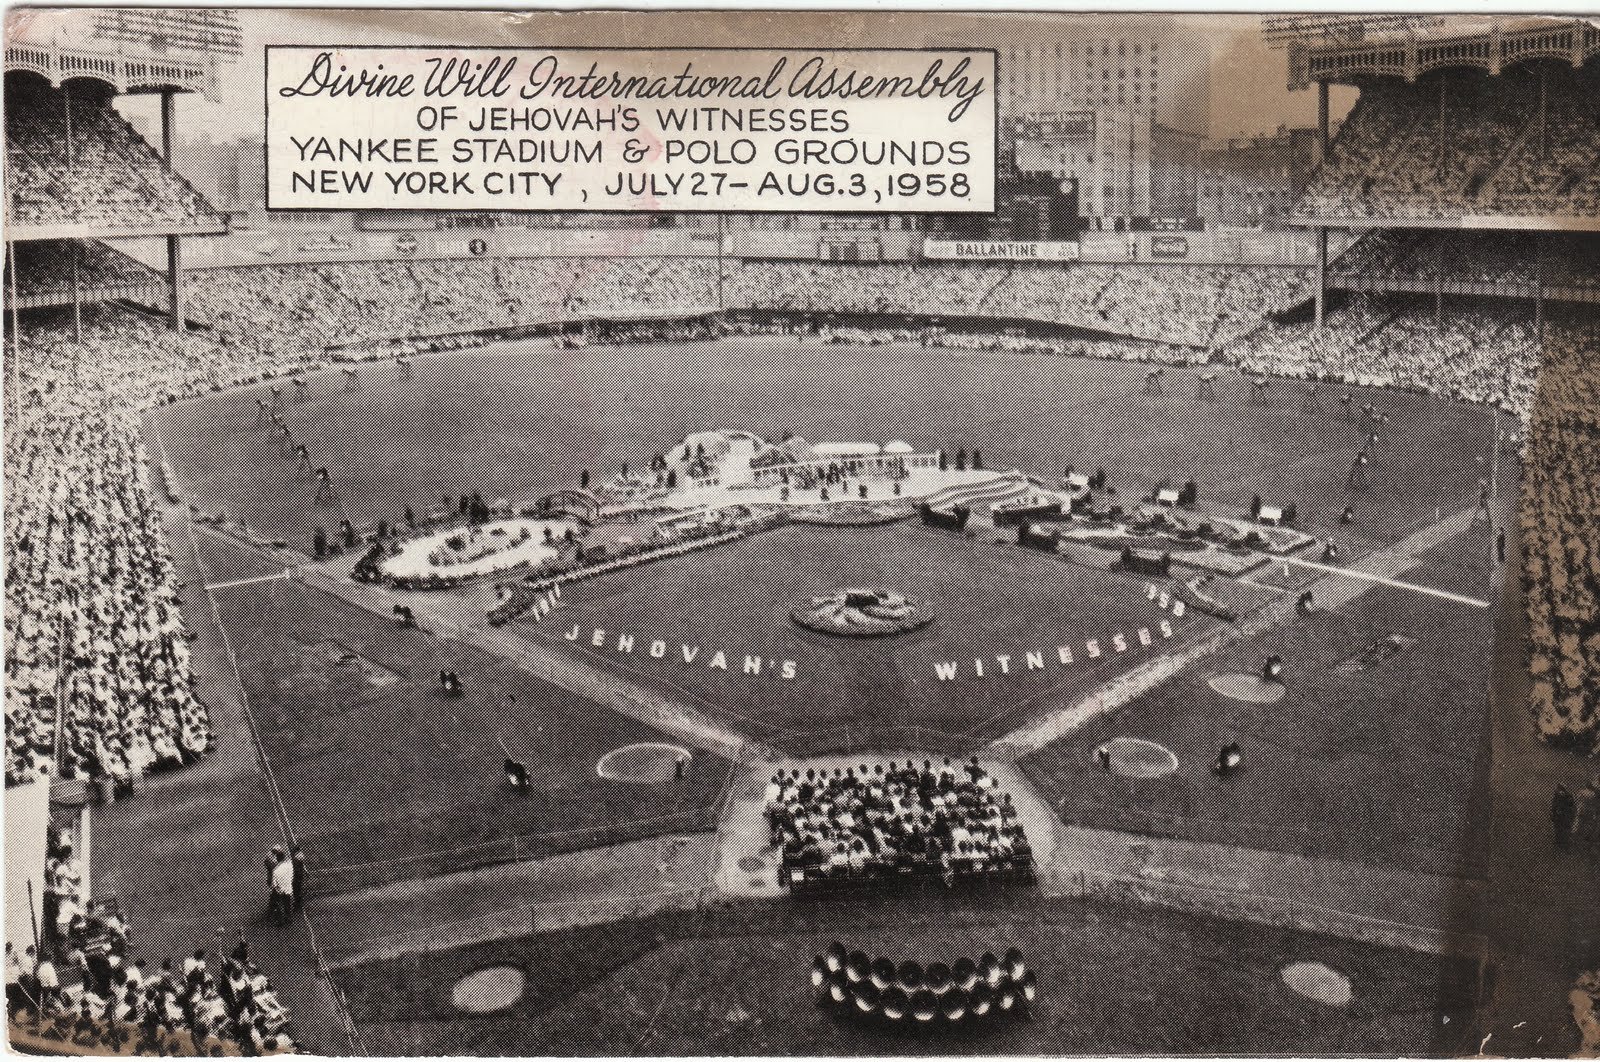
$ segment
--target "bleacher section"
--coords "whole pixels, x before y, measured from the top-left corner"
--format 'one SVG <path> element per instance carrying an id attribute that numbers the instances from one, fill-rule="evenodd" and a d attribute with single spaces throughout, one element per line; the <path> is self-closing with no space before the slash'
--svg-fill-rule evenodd
<path id="1" fill-rule="evenodd" d="M 372 262 L 295 266 L 231 267 L 198 273 L 189 293 L 190 314 L 231 343 L 250 343 L 260 338 L 311 349 L 387 340 L 521 326 L 585 317 L 674 315 L 709 312 L 715 305 L 715 261 L 695 258 L 523 259 Z"/>
<path id="2" fill-rule="evenodd" d="M 1590 65 L 1575 70 L 1569 63 L 1543 63 L 1533 66 L 1515 66 L 1493 75 L 1477 69 L 1450 68 L 1427 74 L 1410 83 L 1391 77 L 1368 82 L 1294 212 L 1301 217 L 1410 221 L 1455 219 L 1480 215 L 1588 219 L 1600 216 L 1600 74 Z"/>
<path id="3" fill-rule="evenodd" d="M 875 264 L 871 265 L 749 261 L 731 275 L 727 293 L 729 307 L 828 313 L 904 314 L 1048 322 L 1197 347 L 1228 339 L 1256 327 L 1267 314 L 1306 298 L 1304 270 L 1276 268 L 1080 264 L 1025 266 Z"/>
<path id="4" fill-rule="evenodd" d="M 1435 280 L 1447 286 L 1479 286 L 1479 293 L 1533 298 L 1538 287 L 1546 298 L 1581 297 L 1600 291 L 1600 235 L 1578 232 L 1478 231 L 1422 229 L 1371 230 L 1330 265 L 1336 287 L 1420 284 L 1410 290 L 1432 290 Z"/>
<path id="5" fill-rule="evenodd" d="M 167 230 L 222 231 L 224 222 L 189 184 L 166 165 L 125 119 L 110 106 L 109 88 L 98 82 L 76 81 L 59 90 L 33 74 L 11 73 L 5 77 L 7 182 L 9 195 L 7 223 L 15 229 L 77 228 L 131 232 Z"/>
<path id="6" fill-rule="evenodd" d="M 14 244 L 14 251 L 17 275 L 16 295 L 19 308 L 33 308 L 71 304 L 75 286 L 84 300 L 131 297 L 149 299 L 153 286 L 164 292 L 164 279 L 141 263 L 107 244 L 93 240 L 37 240 Z M 76 275 L 73 270 L 75 253 L 77 258 Z"/>
<path id="7" fill-rule="evenodd" d="M 1552 320 L 1548 326 L 1538 392 L 1526 438 L 1520 514 L 1533 686 L 1530 700 L 1543 736 L 1592 754 L 1600 753 L 1600 358 L 1600 338 L 1593 318 L 1569 314 Z"/>
<path id="8" fill-rule="evenodd" d="M 1507 300 L 1497 305 L 1492 300 L 1448 299 L 1443 316 L 1435 320 L 1433 300 L 1419 296 L 1357 295 L 1346 305 L 1330 314 L 1320 334 L 1310 322 L 1273 324 L 1224 348 L 1222 356 L 1249 371 L 1287 377 L 1328 379 L 1363 385 L 1394 387 L 1438 393 L 1461 400 L 1498 405 L 1523 418 L 1530 409 L 1539 356 L 1532 303 Z"/>

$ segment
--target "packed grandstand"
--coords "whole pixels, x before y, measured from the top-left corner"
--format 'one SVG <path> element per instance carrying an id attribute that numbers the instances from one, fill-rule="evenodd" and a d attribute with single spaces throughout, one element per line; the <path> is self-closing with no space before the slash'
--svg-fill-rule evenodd
<path id="1" fill-rule="evenodd" d="M 58 701 L 64 710 L 61 769 L 68 777 L 122 776 L 193 759 L 208 743 L 203 711 L 188 689 L 186 644 L 176 624 L 171 566 L 143 471 L 150 460 L 138 428 L 138 411 L 147 405 L 327 364 L 332 340 L 357 344 L 581 318 L 698 315 L 714 296 L 715 263 L 691 258 L 481 263 L 371 263 L 233 268 L 191 276 L 191 310 L 198 327 L 176 336 L 150 315 L 115 303 L 89 308 L 76 342 L 65 310 L 30 314 L 12 392 L 18 400 L 7 427 L 9 460 L 17 480 L 31 485 L 8 498 L 12 664 L 8 674 L 8 777 L 21 779 L 49 769 Z M 1535 412 L 1541 350 L 1533 308 L 1526 300 L 1450 297 L 1438 316 L 1430 299 L 1408 294 L 1357 293 L 1330 314 L 1320 333 L 1310 323 L 1267 319 L 1262 312 L 1289 283 L 1271 270 L 1121 266 L 1002 270 L 758 262 L 733 266 L 731 303 L 758 310 L 952 320 L 962 316 L 1071 325 L 1094 321 L 1095 337 L 1029 339 L 951 328 L 935 341 L 955 347 L 1001 346 L 1102 356 L 1231 364 L 1252 372 L 1420 390 L 1499 407 L 1542 431 L 1525 432 L 1531 459 L 1556 452 L 1539 444 L 1583 412 L 1584 353 L 1596 343 L 1577 310 L 1549 309 L 1542 350 L 1563 369 L 1559 390 L 1544 389 L 1568 413 Z M 1572 604 L 1540 611 L 1541 659 L 1567 662 L 1548 670 L 1576 731 L 1592 721 L 1594 685 L 1588 682 L 1584 599 L 1593 601 L 1593 579 L 1562 578 Z M 1029 298 L 1027 292 L 1100 289 L 1120 287 L 1115 322 L 1088 305 Z M 538 292 L 538 308 L 486 321 L 487 310 L 509 291 Z M 1534 536 L 1534 554 L 1566 548 L 1564 536 Z M 1154 344 L 1111 341 L 1106 334 L 1132 326 Z M 1468 274 L 1495 268 L 1457 257 L 1452 262 Z M 1225 324 L 1244 334 L 1216 342 Z"/>
<path id="2" fill-rule="evenodd" d="M 247 266 L 198 271 L 188 277 L 189 332 L 175 336 L 152 314 L 125 303 L 98 303 L 85 314 L 76 341 L 64 309 L 36 311 L 23 318 L 23 350 L 10 391 L 16 412 L 7 424 L 8 456 L 16 480 L 32 486 L 8 497 L 12 663 L 9 669 L 7 777 L 22 779 L 49 770 L 58 701 L 63 709 L 60 770 L 69 777 L 121 775 L 191 760 L 207 746 L 204 712 L 188 688 L 185 641 L 176 626 L 171 569 L 143 470 L 150 459 L 138 430 L 138 410 L 153 403 L 303 370 L 367 345 L 595 318 L 679 318 L 705 315 L 716 305 L 718 262 L 709 258 L 561 258 Z M 1407 388 L 1500 407 L 1542 430 L 1526 433 L 1531 458 L 1550 453 L 1540 442 L 1580 413 L 1534 412 L 1541 347 L 1534 307 L 1528 299 L 1449 295 L 1440 302 L 1413 292 L 1354 292 L 1318 330 L 1305 319 L 1306 274 L 1292 268 L 1155 265 L 980 266 L 744 261 L 725 264 L 725 307 L 803 315 L 820 328 L 858 314 L 952 325 L 940 341 L 956 347 L 1006 346 L 1117 357 L 1229 364 L 1260 373 Z M 1330 267 L 1432 283 L 1440 279 L 1595 288 L 1600 239 L 1582 234 L 1466 234 L 1377 230 Z M 1553 729 L 1585 732 L 1594 724 L 1593 629 L 1582 620 L 1595 590 L 1591 577 L 1561 580 L 1572 604 L 1539 610 L 1535 636 L 1550 676 Z M 1544 390 L 1569 410 L 1585 379 L 1582 352 L 1595 346 L 1581 315 L 1552 302 L 1544 322 L 1543 356 L 1563 368 L 1561 388 Z M 70 273 L 68 240 L 29 245 L 16 257 L 18 298 L 59 292 Z M 154 276 L 111 246 L 83 240 L 77 281 L 83 290 L 112 288 Z M 1021 338 L 984 332 L 983 320 L 1073 326 L 1088 331 L 1071 338 Z M 1536 572 L 1542 552 L 1567 549 L 1563 536 L 1531 536 Z M 150 202 L 185 210 L 176 187 Z M 27 141 L 29 156 L 48 161 L 48 143 Z M 1341 143 L 1363 127 L 1347 124 Z M 109 118 L 79 128 L 111 128 Z"/>
<path id="3" fill-rule="evenodd" d="M 195 763 L 214 743 L 207 707 L 196 693 L 176 571 L 155 495 L 161 463 L 141 432 L 141 412 L 162 403 L 469 332 L 497 335 L 598 321 L 632 321 L 616 337 L 635 341 L 761 328 L 760 320 L 853 342 L 906 340 L 962 349 L 998 349 L 1236 367 L 1250 373 L 1400 388 L 1496 407 L 1515 418 L 1523 462 L 1521 525 L 1535 712 L 1545 736 L 1588 750 L 1600 747 L 1600 342 L 1593 303 L 1551 297 L 1600 289 L 1600 236 L 1571 233 L 1371 230 L 1329 269 L 1364 281 L 1335 299 L 1321 328 L 1309 317 L 1310 275 L 1304 268 L 1134 263 L 1039 265 L 858 263 L 681 257 L 510 258 L 236 266 L 192 271 L 184 279 L 189 329 L 171 332 L 152 297 L 162 277 L 113 245 L 89 237 L 16 244 L 9 280 L 18 305 L 6 391 L 6 784 L 54 777 L 128 788 L 147 774 Z M 1576 71 L 1555 65 L 1488 76 L 1444 70 L 1409 85 L 1387 78 L 1369 84 L 1299 206 L 1306 217 L 1416 220 L 1476 214 L 1592 217 L 1600 207 L 1600 115 L 1593 66 Z M 215 214 L 98 93 L 65 99 L 32 75 L 6 75 L 10 219 L 91 229 L 210 225 Z M 241 954 L 192 974 L 132 979 L 119 953 L 120 977 L 81 981 L 50 1019 L 63 1035 L 112 1045 L 143 1035 L 154 1051 L 184 1028 L 197 1046 L 218 1035 L 266 1052 L 289 1047 L 287 1023 L 264 975 Z M 1006 808 L 989 806 L 974 850 L 1011 852 Z M 815 864 L 792 808 L 773 827 L 795 847 L 796 865 Z M 67 962 L 90 921 L 87 913 L 52 930 L 57 953 Z M 70 850 L 53 875 L 71 894 Z M 879 858 L 864 840 L 842 858 Z M 60 304 L 72 295 L 90 299 L 80 315 Z M 778 779 L 783 798 L 803 783 Z"/>

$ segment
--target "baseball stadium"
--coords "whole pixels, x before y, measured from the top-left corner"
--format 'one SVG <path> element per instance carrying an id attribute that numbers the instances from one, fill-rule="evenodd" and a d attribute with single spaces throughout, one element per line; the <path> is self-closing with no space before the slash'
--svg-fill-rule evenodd
<path id="1" fill-rule="evenodd" d="M 1246 221 L 1197 206 L 1220 173 L 1195 161 L 1187 217 L 1158 210 L 1169 175 L 1133 191 L 1071 170 L 1068 154 L 1111 142 L 1125 102 L 1091 99 L 1066 120 L 1003 107 L 1000 203 L 992 216 L 407 215 L 284 217 L 238 205 L 258 155 L 197 172 L 182 150 L 186 109 L 219 95 L 251 32 L 233 12 L 102 11 L 9 26 L 6 44 L 6 867 L 9 1032 L 14 1048 L 53 1054 L 595 1055 L 1140 1054 L 1567 1055 L 1600 1047 L 1600 948 L 1591 909 L 1600 870 L 1600 554 L 1600 26 L 1591 20 L 1373 16 L 1237 17 L 1317 110 L 1305 167 L 1278 208 L 1261 189 L 1234 189 Z M 1101 28 L 1080 55 L 1133 62 L 1155 39 Z M 1076 43 L 1005 52 L 1000 66 L 1077 62 Z M 1008 240 L 1051 245 L 1047 261 L 990 254 Z"/>

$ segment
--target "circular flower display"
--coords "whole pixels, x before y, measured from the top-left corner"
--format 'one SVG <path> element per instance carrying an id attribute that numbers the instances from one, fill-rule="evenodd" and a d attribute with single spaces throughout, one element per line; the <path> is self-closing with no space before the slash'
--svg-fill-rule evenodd
<path id="1" fill-rule="evenodd" d="M 791 618 L 802 627 L 825 634 L 862 637 L 880 637 L 904 633 L 926 626 L 933 618 L 916 603 L 895 592 L 881 589 L 844 589 L 824 597 L 818 597 L 791 610 Z"/>

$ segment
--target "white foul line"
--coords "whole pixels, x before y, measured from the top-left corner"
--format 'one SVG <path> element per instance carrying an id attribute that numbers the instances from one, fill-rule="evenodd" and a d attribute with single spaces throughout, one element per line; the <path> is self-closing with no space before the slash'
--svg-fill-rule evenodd
<path id="1" fill-rule="evenodd" d="M 1388 577 L 1294 558 L 1282 558 L 1287 562 L 1329 573 L 1368 581 L 1437 597 L 1459 603 L 1484 608 L 1490 607 L 1488 602 L 1456 593 L 1402 581 Z"/>
<path id="2" fill-rule="evenodd" d="M 287 568 L 275 574 L 239 579 L 225 582 L 208 584 L 205 588 L 210 591 L 257 584 L 289 578 L 292 570 Z"/>

